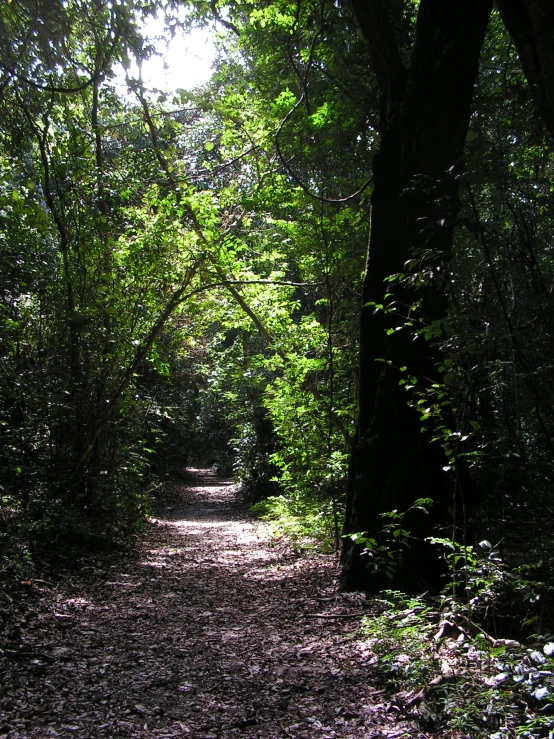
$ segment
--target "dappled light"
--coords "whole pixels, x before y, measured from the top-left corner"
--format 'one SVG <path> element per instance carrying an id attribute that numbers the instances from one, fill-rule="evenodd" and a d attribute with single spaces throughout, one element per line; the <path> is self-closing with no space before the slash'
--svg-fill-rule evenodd
<path id="1" fill-rule="evenodd" d="M 44 614 L 26 643 L 36 656 L 30 673 L 40 682 L 20 682 L 18 665 L 12 663 L 7 677 L 14 688 L 10 720 L 25 728 L 24 738 L 65 737 L 108 739 L 115 737 L 196 737 L 289 737 L 296 739 L 318 737 L 359 737 L 361 732 L 386 732 L 392 722 L 410 732 L 410 726 L 387 714 L 385 705 L 370 700 L 373 689 L 367 663 L 354 638 L 364 611 L 365 598 L 360 594 L 339 595 L 336 587 L 337 561 L 330 555 L 299 556 L 236 505 L 236 486 L 205 469 L 188 470 L 190 483 L 172 486 L 169 498 L 159 500 L 157 514 L 148 521 L 146 535 L 134 560 L 94 566 L 95 580 L 91 582 L 89 573 L 40 592 L 44 603 L 55 603 L 55 612 L 42 608 Z M 326 619 L 322 628 L 316 622 L 318 617 Z"/>
<path id="2" fill-rule="evenodd" d="M 554 21 L 551 0 L 266 0 L 165 0 L 11 0 L 0 3 L 0 739 L 247 739 L 554 738 L 554 187 Z"/>

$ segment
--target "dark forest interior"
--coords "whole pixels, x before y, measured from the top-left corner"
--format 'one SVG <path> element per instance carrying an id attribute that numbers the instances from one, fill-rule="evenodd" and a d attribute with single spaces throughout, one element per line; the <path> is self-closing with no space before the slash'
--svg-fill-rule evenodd
<path id="1" fill-rule="evenodd" d="M 554 730 L 554 616 L 552 519 L 554 511 L 554 14 L 550 0 L 317 0 L 215 1 L 155 0 L 11 0 L 0 5 L 0 595 L 1 650 L 0 737 L 99 736 L 356 736 L 551 737 Z M 146 660 L 168 688 L 151 706 L 144 697 L 155 679 L 135 673 L 136 695 L 128 701 L 92 661 L 95 714 L 80 722 L 86 695 L 77 656 L 113 646 L 118 670 L 140 655 L 124 638 L 158 597 L 169 603 L 136 638 L 166 653 L 166 666 Z M 183 86 L 165 90 L 143 78 L 142 68 L 183 32 Z M 192 87 L 187 84 L 186 33 L 209 28 L 216 55 L 209 80 Z M 179 648 L 195 674 L 187 680 L 160 634 L 179 642 L 178 614 L 190 602 L 191 641 Z M 250 662 L 222 650 L 227 697 L 216 696 L 217 648 L 231 643 L 243 623 Z M 188 683 L 186 708 L 171 718 L 171 691 Z M 281 585 L 296 627 L 287 635 L 279 598 Z M 75 700 L 55 675 L 61 664 L 76 683 Z M 100 603 L 113 615 L 123 608 L 122 625 L 110 633 Z M 290 666 L 301 655 L 319 654 L 302 676 Z M 157 550 L 161 580 L 142 578 Z M 151 36 L 148 23 L 156 15 L 163 20 L 163 38 Z M 43 681 L 56 686 L 46 704 L 37 695 Z M 221 577 L 221 606 L 209 574 Z M 206 515 L 193 534 L 184 524 Z M 239 616 L 253 605 L 265 616 Z M 290 706 L 295 718 L 286 723 L 281 708 Z M 241 694 L 244 679 L 261 686 Z M 265 625 L 275 617 L 274 642 Z"/>

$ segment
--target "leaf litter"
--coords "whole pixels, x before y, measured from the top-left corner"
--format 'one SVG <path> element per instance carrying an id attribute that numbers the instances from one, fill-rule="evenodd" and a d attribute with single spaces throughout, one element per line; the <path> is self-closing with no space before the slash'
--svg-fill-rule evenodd
<path id="1" fill-rule="evenodd" d="M 0 738 L 19 739 L 73 738 L 78 739 L 157 738 L 221 739 L 243 737 L 306 739 L 424 737 L 414 720 L 401 720 L 397 707 L 386 701 L 372 667 L 371 655 L 362 656 L 358 647 L 360 618 L 370 604 L 359 594 L 339 594 L 337 587 L 337 564 L 334 556 L 314 554 L 297 555 L 285 543 L 272 540 L 263 525 L 251 520 L 237 502 L 235 485 L 207 470 L 196 470 L 193 482 L 175 485 L 171 502 L 151 519 L 133 557 L 94 560 L 76 575 L 25 582 L 16 594 L 0 590 L 0 608 L 4 598 L 18 618 L 5 620 L 0 655 Z"/>

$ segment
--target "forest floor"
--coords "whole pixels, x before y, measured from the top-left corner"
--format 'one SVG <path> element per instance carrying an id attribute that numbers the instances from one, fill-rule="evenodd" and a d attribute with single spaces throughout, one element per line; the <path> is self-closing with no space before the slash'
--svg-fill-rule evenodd
<path id="1" fill-rule="evenodd" d="M 0 652 L 0 737 L 31 739 L 50 737 L 101 739 L 111 737 L 217 739 L 244 737 L 336 738 L 425 737 L 412 722 L 404 721 L 387 698 L 372 669 L 371 655 L 359 632 L 360 621 L 368 603 L 360 594 L 339 594 L 337 587 L 337 560 L 330 555 L 296 555 L 290 547 L 271 538 L 262 524 L 252 520 L 236 501 L 236 487 L 207 470 L 195 470 L 191 482 L 176 484 L 155 518 L 151 519 L 133 556 L 97 559 L 69 576 L 23 582 L 18 623 L 12 625 Z"/>

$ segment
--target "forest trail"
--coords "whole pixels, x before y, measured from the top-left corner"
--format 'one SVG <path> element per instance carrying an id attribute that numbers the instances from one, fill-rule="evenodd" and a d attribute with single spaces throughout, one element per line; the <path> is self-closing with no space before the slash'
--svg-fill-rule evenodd
<path id="1" fill-rule="evenodd" d="M 397 713 L 381 701 L 383 691 L 371 686 L 371 654 L 356 634 L 364 604 L 361 594 L 340 595 L 336 588 L 336 561 L 331 556 L 298 556 L 278 545 L 236 505 L 234 486 L 207 470 L 196 470 L 193 482 L 177 485 L 173 502 L 146 529 L 137 556 L 116 564 L 96 565 L 59 583 L 34 582 L 35 602 L 4 649 L 0 662 L 4 674 L 0 711 L 0 737 L 31 739 L 50 737 L 101 739 L 115 737 L 217 739 L 238 737 L 355 738 L 422 736 L 413 726 L 397 723 Z M 312 614 L 324 614 L 329 618 L 314 618 Z"/>

